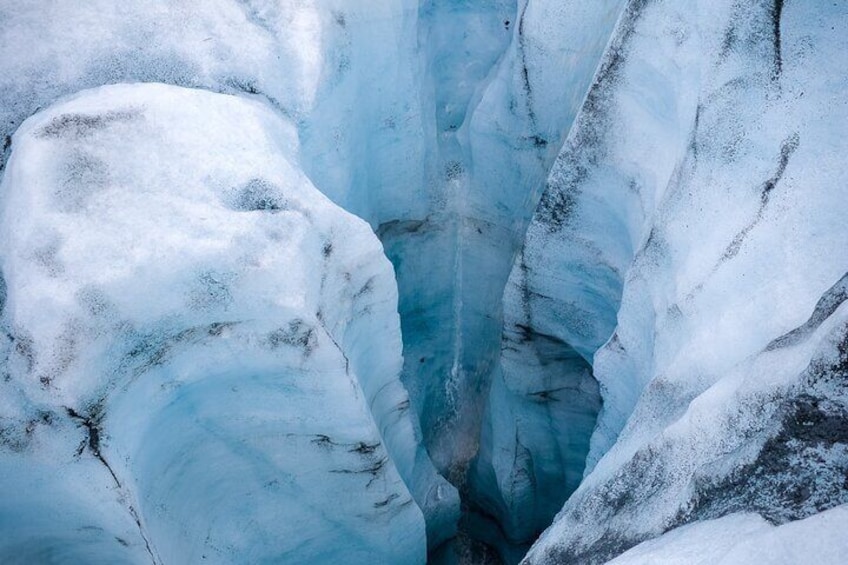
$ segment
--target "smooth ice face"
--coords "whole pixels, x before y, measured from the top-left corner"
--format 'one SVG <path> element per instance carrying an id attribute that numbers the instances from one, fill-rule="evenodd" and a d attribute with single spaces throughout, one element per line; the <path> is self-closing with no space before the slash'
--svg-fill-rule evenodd
<path id="1" fill-rule="evenodd" d="M 435 145 L 426 157 L 437 166 L 425 186 L 433 201 L 427 216 L 383 224 L 379 232 L 398 273 L 405 340 L 405 381 L 414 400 L 419 402 L 428 447 L 439 468 L 461 478 L 477 452 L 486 394 L 498 361 L 502 318 L 501 301 L 509 270 L 556 153 L 568 131 L 584 97 L 623 2 L 610 0 L 591 3 L 537 0 L 479 3 L 432 0 L 420 3 L 419 34 L 423 46 L 425 89 L 425 112 L 435 107 Z"/>
<path id="2" fill-rule="evenodd" d="M 55 555 L 90 562 L 160 560 L 167 563 L 252 561 L 332 562 L 341 560 L 416 563 L 425 560 L 424 519 L 402 478 L 429 496 L 434 509 L 448 487 L 424 468 L 406 393 L 398 381 L 401 347 L 393 272 L 367 224 L 341 210 L 314 189 L 297 166 L 296 131 L 265 106 L 235 97 L 155 84 L 110 86 L 86 92 L 30 118 L 16 134 L 2 189 L 2 267 L 7 290 L 2 320 L 8 336 L 2 450 L 4 485 L 13 486 L 0 503 L 3 562 Z"/>
<path id="3" fill-rule="evenodd" d="M 832 61 L 844 59 L 848 13 L 844 5 L 752 4 L 692 1 L 668 4 L 633 2 L 627 9 L 572 136 L 560 155 L 513 276 L 531 305 L 528 327 L 544 334 L 554 314 L 572 322 L 560 338 L 593 362 L 603 404 L 591 441 L 585 478 L 551 527 L 527 556 L 527 563 L 602 562 L 673 527 L 737 512 L 757 512 L 775 524 L 799 519 L 848 501 L 843 479 L 848 463 L 846 373 L 846 213 L 844 156 L 848 146 L 832 124 L 848 123 L 846 74 L 832 72 Z M 515 301 L 505 307 L 520 313 L 528 308 Z M 613 334 L 598 350 L 604 331 Z"/>

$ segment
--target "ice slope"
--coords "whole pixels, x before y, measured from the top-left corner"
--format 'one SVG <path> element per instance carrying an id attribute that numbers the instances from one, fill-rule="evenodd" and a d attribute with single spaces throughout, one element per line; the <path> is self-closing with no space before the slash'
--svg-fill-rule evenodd
<path id="1" fill-rule="evenodd" d="M 296 129 L 261 103 L 232 96 L 157 84 L 113 85 L 82 92 L 29 118 L 16 133 L 2 186 L 0 262 L 5 282 L 3 317 L 6 353 L 0 449 L 4 494 L 0 502 L 0 562 L 283 562 L 422 563 L 427 555 L 424 519 L 402 478 L 411 483 L 424 457 L 399 376 L 401 344 L 393 271 L 368 225 L 338 208 L 316 190 L 298 167 Z M 450 494 L 448 486 L 432 477 L 422 507 Z"/>
<path id="2" fill-rule="evenodd" d="M 753 563 L 768 565 L 792 565 L 800 563 L 816 563 L 822 565 L 838 565 L 844 562 L 848 549 L 844 532 L 848 519 L 848 508 L 842 505 L 805 519 L 775 527 L 756 514 L 733 514 L 720 519 L 701 522 L 674 530 L 654 540 L 645 542 L 611 561 L 610 565 L 635 565 L 649 563 L 657 565 L 706 565 L 710 564 L 727 565 L 747 565 Z"/>
<path id="3" fill-rule="evenodd" d="M 630 1 L 573 132 L 560 154 L 513 271 L 505 298 L 503 384 L 491 391 L 492 465 L 505 500 L 528 513 L 534 510 L 534 483 L 559 480 L 569 491 L 577 482 L 563 438 L 586 437 L 588 417 L 602 405 L 589 446 L 584 480 L 526 559 L 526 563 L 599 563 L 676 526 L 738 512 L 756 512 L 775 524 L 801 519 L 848 501 L 844 478 L 848 468 L 848 400 L 845 396 L 846 308 L 848 181 L 843 157 L 848 147 L 840 124 L 848 124 L 848 82 L 845 61 L 848 8 L 842 3 L 691 1 L 676 2 Z M 591 362 L 601 398 L 592 396 L 587 375 Z"/>

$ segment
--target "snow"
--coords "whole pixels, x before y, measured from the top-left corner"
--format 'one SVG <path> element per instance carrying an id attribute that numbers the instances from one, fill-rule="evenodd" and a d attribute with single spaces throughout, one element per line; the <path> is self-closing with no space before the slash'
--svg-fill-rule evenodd
<path id="1" fill-rule="evenodd" d="M 641 544 L 610 561 L 608 565 L 635 565 L 648 563 L 658 565 L 745 565 L 753 563 L 768 565 L 790 565 L 800 563 L 816 563 L 822 565 L 836 565 L 843 563 L 848 551 L 848 545 L 843 534 L 848 518 L 848 507 L 842 505 L 802 520 L 774 527 L 757 515 L 745 514 L 734 514 L 715 520 L 706 521 L 676 529 L 655 539 Z"/>

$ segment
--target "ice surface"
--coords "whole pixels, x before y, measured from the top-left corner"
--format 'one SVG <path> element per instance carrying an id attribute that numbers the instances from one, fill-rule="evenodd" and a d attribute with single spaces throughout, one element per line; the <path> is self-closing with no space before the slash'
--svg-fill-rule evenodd
<path id="1" fill-rule="evenodd" d="M 315 186 L 343 208 L 367 220 L 379 234 L 397 271 L 406 360 L 403 379 L 423 423 L 426 444 L 442 471 L 463 466 L 476 450 L 483 395 L 499 347 L 501 294 L 516 250 L 550 165 L 580 105 L 622 1 L 606 0 L 597 3 L 509 0 L 478 3 L 437 0 L 336 0 L 281 2 L 220 0 L 134 1 L 117 6 L 107 1 L 6 2 L 1 2 L 0 47 L 16 56 L 0 60 L 0 139 L 11 134 L 24 118 L 64 95 L 105 83 L 155 81 L 260 99 L 293 122 L 300 142 L 301 166 Z M 46 39 L 30 49 L 21 49 L 35 32 Z"/>
<path id="2" fill-rule="evenodd" d="M 481 560 L 468 536 L 497 547 L 506 562 L 515 562 L 573 493 L 527 561 L 603 562 L 648 539 L 664 536 L 637 549 L 671 558 L 734 526 L 765 536 L 794 535 L 792 522 L 845 502 L 846 445 L 845 340 L 846 255 L 844 141 L 848 13 L 841 3 L 607 0 L 240 0 L 0 1 L 0 169 L 4 169 L 0 226 L 5 364 L 0 394 L 0 548 L 5 560 L 90 562 L 212 561 L 406 562 Z M 457 546 L 458 493 L 435 469 L 463 490 L 465 511 Z M 842 514 L 821 515 L 823 532 Z M 764 551 L 740 541 L 734 551 Z"/>
<path id="3" fill-rule="evenodd" d="M 805 519 L 776 527 L 769 524 L 757 515 L 735 514 L 719 519 L 702 522 L 674 530 L 656 539 L 643 543 L 611 561 L 609 565 L 636 565 L 649 563 L 655 565 L 748 565 L 754 563 L 766 565 L 791 565 L 803 563 L 814 563 L 822 565 L 838 565 L 843 563 L 848 552 L 848 541 L 844 535 L 845 528 L 848 523 L 848 507 L 842 505 Z"/>
<path id="4" fill-rule="evenodd" d="M 603 404 L 589 450 L 585 479 L 550 529 L 528 555 L 527 562 L 603 562 L 639 542 L 679 525 L 741 511 L 756 512 L 777 523 L 800 519 L 848 500 L 842 478 L 848 466 L 848 438 L 842 425 L 846 412 L 844 377 L 846 238 L 846 174 L 841 159 L 848 147 L 832 124 L 848 122 L 846 74 L 833 72 L 833 62 L 844 60 L 848 11 L 843 4 L 786 4 L 781 11 L 768 3 L 690 2 L 630 3 L 574 131 L 561 153 L 511 279 L 520 291 L 506 294 L 506 309 L 533 334 L 560 328 L 556 336 L 592 362 Z M 514 449 L 515 442 L 505 433 L 493 449 Z M 565 430 L 586 429 L 562 419 L 556 425 Z M 537 353 L 546 343 L 534 338 L 528 349 Z M 575 412 L 583 402 L 580 395 L 572 395 Z"/>
<path id="5" fill-rule="evenodd" d="M 3 398 L 19 398 L 13 415 L 4 417 L 4 485 L 23 485 L 2 498 L 3 535 L 30 528 L 4 545 L 3 562 L 20 557 L 18 544 L 101 562 L 138 558 L 145 544 L 154 560 L 168 563 L 261 561 L 326 562 L 339 560 L 423 563 L 426 549 L 423 517 L 400 476 L 429 483 L 433 505 L 448 486 L 420 470 L 422 453 L 410 415 L 408 397 L 399 382 L 401 346 L 393 271 L 366 223 L 340 210 L 314 188 L 298 167 L 296 130 L 264 105 L 235 97 L 163 85 L 112 85 L 85 92 L 28 119 L 16 134 L 2 187 L 2 265 L 6 286 L 4 325 L 10 341 Z M 42 482 L 45 488 L 29 511 L 44 516 L 31 522 L 21 510 Z M 79 529 L 100 534 L 71 536 Z"/>

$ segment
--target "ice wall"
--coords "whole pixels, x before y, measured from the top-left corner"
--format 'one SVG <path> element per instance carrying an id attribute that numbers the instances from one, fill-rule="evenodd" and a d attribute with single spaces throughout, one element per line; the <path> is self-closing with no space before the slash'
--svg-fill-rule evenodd
<path id="1" fill-rule="evenodd" d="M 334 205 L 313 187 L 298 167 L 296 129 L 263 104 L 226 95 L 155 84 L 109 86 L 85 92 L 29 118 L 16 133 L 2 186 L 2 270 L 5 282 L 2 446 L 4 496 L 0 505 L 2 561 L 77 560 L 88 562 L 351 562 L 423 563 L 426 555 L 425 519 L 409 492 L 429 487 L 420 506 L 432 511 L 451 490 L 442 478 L 415 474 L 423 456 L 406 393 L 399 381 L 401 343 L 393 271 L 368 225 Z"/>
<path id="2" fill-rule="evenodd" d="M 501 299 L 509 270 L 549 169 L 583 99 L 622 3 L 609 0 L 586 6 L 578 2 L 490 2 L 478 3 L 431 1 L 423 3 L 418 19 L 426 65 L 424 94 L 432 87 L 437 145 L 428 156 L 439 167 L 429 186 L 437 198 L 428 217 L 383 225 L 379 233 L 398 271 L 406 344 L 406 382 L 413 398 L 422 398 L 422 422 L 430 451 L 440 469 L 459 476 L 477 452 L 484 401 L 500 349 Z"/>
<path id="3" fill-rule="evenodd" d="M 426 217 L 433 196 L 424 188 L 429 166 L 424 156 L 434 118 L 421 112 L 417 27 L 418 7 L 414 2 L 328 1 L 314 2 L 206 1 L 182 0 L 175 2 L 143 1 L 118 4 L 109 1 L 79 2 L 63 0 L 56 2 L 0 2 L 0 45 L 15 56 L 0 60 L 0 140 L 5 139 L 0 169 L 10 152 L 12 133 L 26 117 L 60 97 L 87 87 L 119 82 L 159 82 L 232 94 L 259 101 L 295 127 L 299 164 L 315 186 L 333 201 L 377 226 L 391 220 Z M 458 497 L 451 486 L 435 476 L 429 457 L 419 446 L 416 462 L 409 474 L 410 484 L 422 485 L 414 493 L 427 518 L 433 544 L 453 534 L 459 509 Z M 409 421 L 418 445 L 420 430 L 414 418 Z M 27 50 L 34 33 L 44 39 Z M 433 484 L 440 484 L 438 497 L 431 494 Z"/>
<path id="4" fill-rule="evenodd" d="M 679 148 L 687 143 L 689 126 L 696 102 L 687 90 L 697 86 L 699 80 L 695 33 L 680 17 L 690 6 L 665 9 L 674 14 L 653 27 L 645 26 L 638 31 L 646 47 L 630 56 L 635 34 L 634 21 L 641 16 L 639 4 L 631 3 L 624 13 L 572 131 L 551 169 L 543 196 L 525 235 L 524 245 L 513 266 L 504 296 L 504 330 L 500 372 L 494 377 L 477 469 L 485 508 L 500 519 L 513 541 L 531 541 L 543 530 L 582 480 L 589 444 L 601 406 L 601 391 L 592 373 L 593 356 L 614 331 L 624 280 L 646 223 L 645 208 L 652 205 L 653 194 L 638 187 L 669 180 Z M 626 52 L 633 74 L 626 83 L 622 76 Z"/>
<path id="5" fill-rule="evenodd" d="M 534 336 L 560 327 L 555 336 L 593 363 L 603 403 L 590 444 L 585 479 L 525 561 L 529 563 L 571 562 L 602 563 L 632 546 L 682 524 L 751 511 L 776 524 L 800 519 L 848 501 L 843 478 L 848 464 L 845 422 L 846 248 L 846 175 L 841 163 L 847 144 L 833 124 L 846 123 L 844 56 L 848 12 L 842 3 L 636 2 L 630 2 L 572 136 L 560 156 L 511 278 L 519 291 L 507 295 L 507 309 L 533 339 L 517 348 L 538 356 L 547 342 Z M 491 450 L 528 450 L 505 432 Z M 514 380 L 521 385 L 555 377 L 535 368 Z M 504 458 L 499 471 L 505 477 L 523 471 Z M 580 395 L 555 398 L 577 410 L 583 405 Z M 527 402 L 529 395 L 521 388 L 506 397 L 513 403 Z M 551 427 L 551 436 L 573 428 L 562 419 Z M 507 327 L 506 344 L 515 344 L 516 329 Z M 507 349 L 503 367 L 516 366 Z"/>

